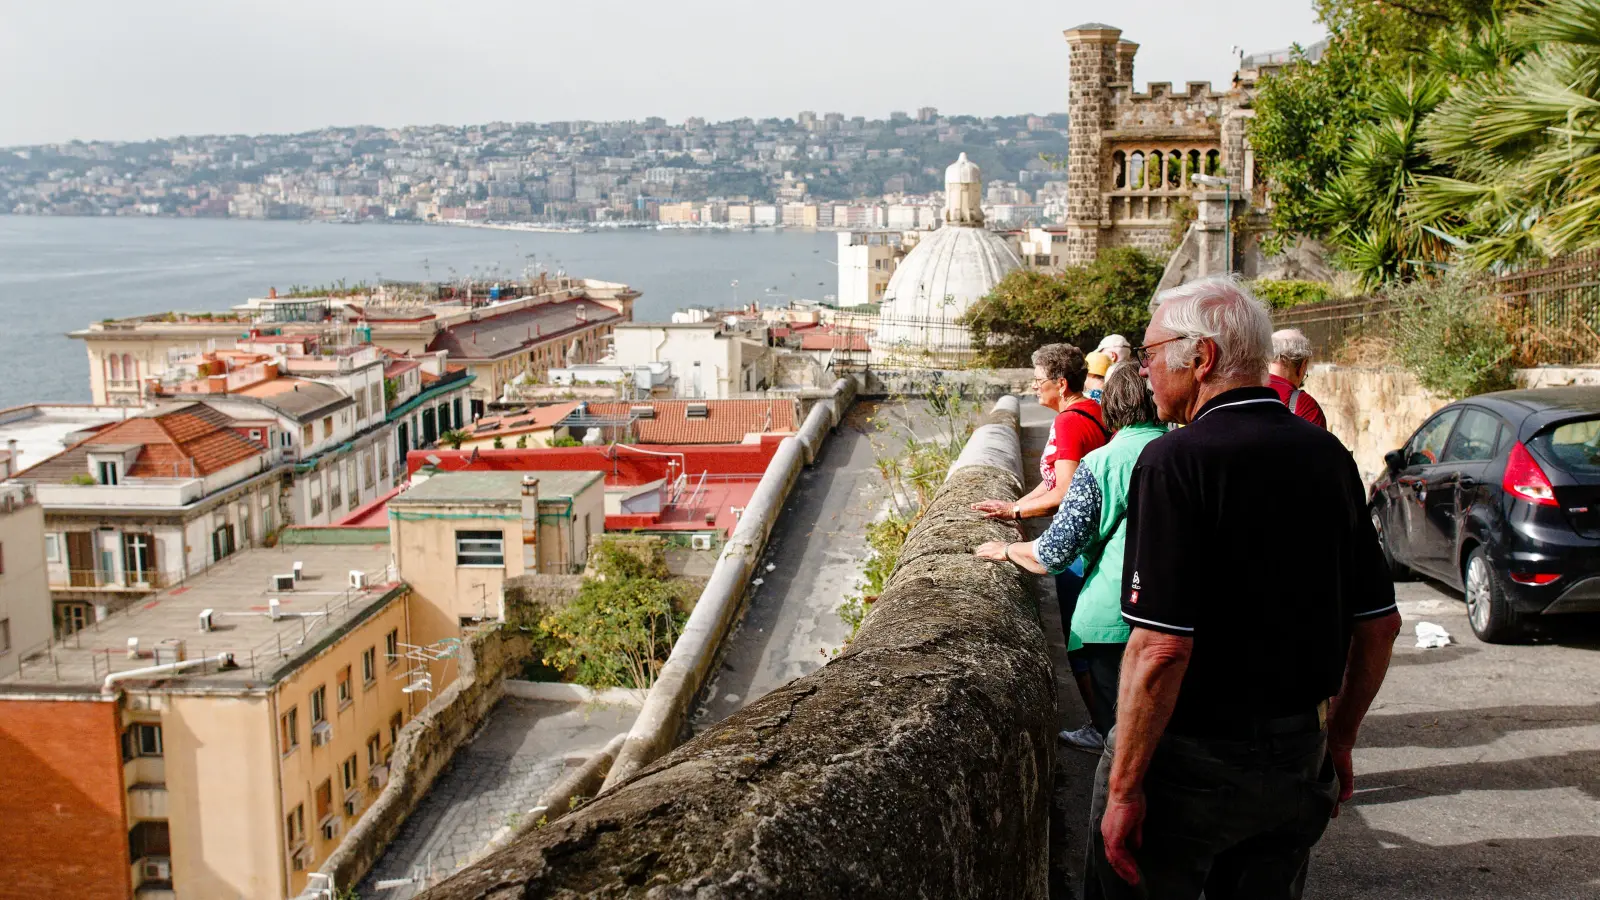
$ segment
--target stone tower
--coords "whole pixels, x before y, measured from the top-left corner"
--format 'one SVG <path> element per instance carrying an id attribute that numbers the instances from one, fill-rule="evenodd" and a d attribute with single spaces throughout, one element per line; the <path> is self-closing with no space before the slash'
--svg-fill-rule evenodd
<path id="1" fill-rule="evenodd" d="M 943 216 L 946 225 L 961 225 L 980 226 L 984 224 L 984 215 L 981 208 L 982 198 L 982 180 L 980 168 L 969 160 L 963 151 L 955 163 L 947 168 L 945 182 L 946 201 Z"/>
<path id="2" fill-rule="evenodd" d="M 1068 265 L 1084 264 L 1094 259 L 1100 247 L 1103 137 L 1112 99 L 1110 88 L 1124 73 L 1131 83 L 1134 52 L 1138 45 L 1120 40 L 1121 29 L 1098 23 L 1087 23 L 1063 32 L 1070 49 L 1068 104 L 1069 119 L 1067 234 L 1062 263 Z"/>

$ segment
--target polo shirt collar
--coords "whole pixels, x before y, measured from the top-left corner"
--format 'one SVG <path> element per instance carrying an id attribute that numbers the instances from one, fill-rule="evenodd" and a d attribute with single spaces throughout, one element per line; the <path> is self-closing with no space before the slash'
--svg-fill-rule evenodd
<path id="1" fill-rule="evenodd" d="M 1252 406 L 1265 405 L 1264 401 L 1283 406 L 1282 401 L 1272 387 L 1252 386 L 1229 390 L 1213 398 L 1201 407 L 1191 424 L 1197 423 L 1210 412 L 1226 407 Z"/>

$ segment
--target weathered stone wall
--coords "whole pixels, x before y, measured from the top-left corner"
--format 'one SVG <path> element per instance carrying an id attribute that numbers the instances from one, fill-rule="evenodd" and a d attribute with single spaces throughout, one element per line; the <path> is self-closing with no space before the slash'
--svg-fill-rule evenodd
<path id="1" fill-rule="evenodd" d="M 912 367 L 902 368 L 877 367 L 860 375 L 863 380 L 861 395 L 875 398 L 925 395 L 933 384 L 942 384 L 957 389 L 965 398 L 992 399 L 1010 394 L 1017 395 L 1030 391 L 1033 374 L 1032 368 L 1000 369 L 949 369 L 939 370 Z"/>
<path id="2" fill-rule="evenodd" d="M 529 634 L 507 627 L 476 633 L 462 644 L 459 676 L 402 728 L 389 762 L 390 777 L 382 791 L 319 869 L 341 890 L 358 884 L 380 857 L 460 746 L 467 742 L 503 694 L 506 675 L 517 670 L 532 650 Z"/>
<path id="3" fill-rule="evenodd" d="M 1055 686 L 1030 579 L 1013 566 L 977 560 L 970 551 L 978 542 L 1015 535 L 1013 528 L 974 515 L 968 504 L 983 498 L 1013 499 L 1022 491 L 1017 471 L 974 462 L 953 473 L 909 537 L 893 577 L 849 648 L 825 667 L 769 694 L 560 820 L 534 831 L 423 895 L 426 900 L 503 897 L 774 898 L 1046 898 L 1048 803 L 1054 758 Z M 980 439 L 1017 441 L 1015 414 L 995 414 L 1007 427 Z"/>
<path id="4" fill-rule="evenodd" d="M 1304 388 L 1322 405 L 1330 430 L 1351 450 L 1364 480 L 1370 484 L 1384 469 L 1384 453 L 1401 447 L 1410 436 L 1433 413 L 1450 401 L 1426 391 L 1409 372 L 1398 368 L 1360 368 L 1318 364 L 1313 366 Z M 1518 386 L 1531 388 L 1600 383 L 1600 368 L 1558 367 L 1519 370 L 1513 374 Z"/>
<path id="5" fill-rule="evenodd" d="M 504 599 L 505 619 L 508 624 L 520 628 L 535 628 L 540 617 L 546 612 L 564 607 L 578 592 L 582 585 L 583 575 L 530 574 L 508 579 L 504 587 Z"/>

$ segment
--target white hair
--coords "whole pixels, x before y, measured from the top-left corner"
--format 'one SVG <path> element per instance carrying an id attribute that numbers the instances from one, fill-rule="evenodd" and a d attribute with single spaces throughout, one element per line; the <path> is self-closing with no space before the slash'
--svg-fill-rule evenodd
<path id="1" fill-rule="evenodd" d="M 1271 334 L 1273 361 L 1295 366 L 1312 358 L 1315 352 L 1310 341 L 1299 329 L 1282 329 Z"/>
<path id="2" fill-rule="evenodd" d="M 1217 375 L 1224 378 L 1252 378 L 1265 379 L 1273 347 L 1271 321 L 1266 307 L 1233 276 L 1214 276 L 1193 281 L 1157 294 L 1150 304 L 1151 316 L 1164 309 L 1161 326 L 1182 338 L 1166 345 L 1166 363 L 1170 369 L 1188 368 L 1193 362 L 1200 339 L 1211 339 L 1218 347 Z"/>

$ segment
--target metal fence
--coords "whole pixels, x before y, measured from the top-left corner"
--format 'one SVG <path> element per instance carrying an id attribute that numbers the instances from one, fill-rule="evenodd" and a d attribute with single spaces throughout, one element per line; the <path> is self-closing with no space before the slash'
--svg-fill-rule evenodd
<path id="1" fill-rule="evenodd" d="M 1588 251 L 1497 275 L 1490 282 L 1491 293 L 1500 301 L 1498 313 L 1517 347 L 1516 360 L 1523 365 L 1576 365 L 1600 362 L 1600 252 Z M 1273 313 L 1274 328 L 1299 328 L 1312 343 L 1318 358 L 1329 359 L 1348 341 L 1365 333 L 1381 333 L 1396 307 L 1390 299 L 1378 297 L 1330 300 Z"/>

